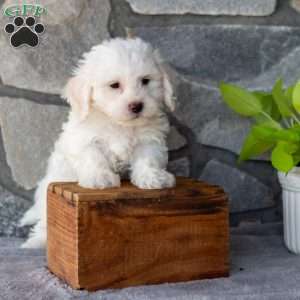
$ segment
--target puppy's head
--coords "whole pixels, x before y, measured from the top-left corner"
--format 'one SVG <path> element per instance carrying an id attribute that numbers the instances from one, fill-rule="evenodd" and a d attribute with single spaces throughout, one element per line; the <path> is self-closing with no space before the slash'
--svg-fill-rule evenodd
<path id="1" fill-rule="evenodd" d="M 74 75 L 69 81 L 65 89 L 64 95 L 74 110 L 83 121 L 93 109 L 100 110 L 105 114 L 118 123 L 137 124 L 141 120 L 146 121 L 160 115 L 166 105 L 172 112 L 175 106 L 172 87 L 159 54 L 150 45 L 138 38 L 125 40 L 120 38 L 107 41 L 98 46 L 95 46 L 91 51 L 85 55 Z"/>

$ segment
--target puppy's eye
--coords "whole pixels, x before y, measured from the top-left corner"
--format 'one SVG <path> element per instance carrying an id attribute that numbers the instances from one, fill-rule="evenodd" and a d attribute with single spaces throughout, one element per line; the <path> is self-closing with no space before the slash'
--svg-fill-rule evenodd
<path id="1" fill-rule="evenodd" d="M 111 84 L 110 83 L 110 87 L 113 89 L 119 89 L 120 87 L 120 83 L 119 82 L 115 82 Z"/>
<path id="2" fill-rule="evenodd" d="M 144 79 L 143 77 L 141 81 L 143 86 L 147 86 L 150 82 L 150 79 L 146 77 Z"/>

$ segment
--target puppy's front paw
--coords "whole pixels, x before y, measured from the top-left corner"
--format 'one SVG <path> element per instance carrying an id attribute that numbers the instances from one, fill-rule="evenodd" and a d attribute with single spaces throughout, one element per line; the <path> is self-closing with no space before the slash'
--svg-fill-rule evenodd
<path id="1" fill-rule="evenodd" d="M 172 174 L 162 169 L 147 168 L 142 174 L 138 172 L 135 172 L 132 177 L 131 180 L 133 184 L 142 189 L 155 189 L 170 188 L 175 186 L 176 182 L 175 176 Z"/>
<path id="2" fill-rule="evenodd" d="M 109 170 L 103 170 L 93 173 L 94 172 L 84 174 L 84 176 L 80 176 L 79 179 L 79 185 L 85 188 L 97 188 L 101 189 L 113 187 L 120 187 L 121 183 L 120 180 L 120 175 L 116 174 Z"/>

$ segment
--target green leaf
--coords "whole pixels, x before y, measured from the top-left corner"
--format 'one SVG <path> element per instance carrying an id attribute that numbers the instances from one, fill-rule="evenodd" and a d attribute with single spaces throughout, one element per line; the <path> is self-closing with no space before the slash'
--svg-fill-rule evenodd
<path id="1" fill-rule="evenodd" d="M 258 114 L 253 117 L 258 124 L 269 122 L 272 120 L 273 124 L 278 128 L 282 128 L 279 122 L 281 119 L 281 115 L 275 102 L 271 93 L 259 92 L 255 91 L 257 92 L 253 92 L 254 95 L 259 98 L 263 108 L 263 112 Z"/>
<path id="2" fill-rule="evenodd" d="M 263 111 L 268 115 L 274 120 L 276 121 L 280 121 L 281 119 L 281 115 L 276 104 L 272 95 L 268 93 L 264 94 L 255 92 L 254 94 L 259 98 L 261 103 L 262 103 Z M 260 115 L 255 116 L 256 121 L 259 123 L 270 121 L 265 115 L 261 114 L 258 114 Z M 281 127 L 279 123 L 278 123 L 277 127 L 279 128 Z"/>
<path id="3" fill-rule="evenodd" d="M 268 125 L 270 124 L 262 123 L 262 124 L 254 126 L 252 129 L 253 136 L 257 139 L 260 140 L 267 142 L 277 142 L 276 133 L 279 130 L 271 126 Z"/>
<path id="4" fill-rule="evenodd" d="M 300 112 L 300 83 L 299 83 L 294 87 L 292 95 L 292 102 L 294 107 L 297 112 Z"/>
<path id="5" fill-rule="evenodd" d="M 282 144 L 286 152 L 290 154 L 294 154 L 298 152 L 299 150 L 299 145 L 300 147 L 299 143 L 288 142 L 284 141 L 281 141 L 278 143 Z"/>
<path id="6" fill-rule="evenodd" d="M 256 138 L 253 134 L 252 130 L 251 130 L 244 142 L 243 146 L 240 153 L 238 161 L 240 162 L 246 160 L 250 159 L 251 157 L 255 157 L 260 155 L 264 153 L 270 149 L 274 146 L 274 143 L 272 142 L 263 141 Z"/>
<path id="7" fill-rule="evenodd" d="M 220 83 L 220 90 L 224 100 L 229 107 L 237 113 L 244 116 L 252 116 L 256 115 L 261 112 L 263 108 L 261 103 L 258 97 L 247 91 L 246 90 L 232 84 Z"/>
<path id="8" fill-rule="evenodd" d="M 295 165 L 294 159 L 289 150 L 291 145 L 285 142 L 279 142 L 276 146 L 272 152 L 271 157 L 272 165 L 278 170 L 283 172 L 287 172 L 291 170 Z"/>
<path id="9" fill-rule="evenodd" d="M 258 97 L 262 96 L 263 97 L 268 96 L 272 96 L 272 93 L 264 91 L 255 91 L 251 93 L 255 95 L 256 96 L 260 96 Z"/>
<path id="10" fill-rule="evenodd" d="M 266 123 L 268 124 L 263 124 L 254 126 L 253 129 L 253 135 L 258 139 L 271 142 L 284 141 L 298 143 L 300 142 L 300 133 L 292 128 L 288 129 L 282 129 L 274 128 L 273 124 L 271 123 Z"/>
<path id="11" fill-rule="evenodd" d="M 290 117 L 293 113 L 288 100 L 286 96 L 285 95 L 283 88 L 283 84 L 282 80 L 278 80 L 273 88 L 272 92 L 275 103 L 276 102 L 278 109 L 283 117 Z"/>
<path id="12" fill-rule="evenodd" d="M 296 124 L 291 128 L 289 130 L 296 133 L 300 136 L 300 128 L 299 124 Z"/>
<path id="13" fill-rule="evenodd" d="M 271 115 L 269 119 L 265 114 L 260 113 L 262 114 L 259 114 L 253 117 L 257 124 L 262 124 L 268 122 L 272 121 L 271 120 L 270 121 Z M 276 122 L 281 120 L 274 121 L 276 120 L 273 120 L 272 122 L 274 126 L 274 127 L 278 128 L 282 128 L 282 127 L 279 122 Z M 281 119 L 281 116 L 280 117 Z"/>
<path id="14" fill-rule="evenodd" d="M 295 86 L 295 84 L 294 84 L 290 86 L 285 90 L 285 96 L 288 100 L 291 106 L 292 104 L 293 93 Z"/>
<path id="15" fill-rule="evenodd" d="M 300 154 L 298 153 L 294 154 L 293 157 L 294 165 L 297 166 L 299 164 L 300 160 Z"/>
<path id="16" fill-rule="evenodd" d="M 277 132 L 276 132 L 274 136 L 279 140 L 281 140 L 291 142 L 298 143 L 300 142 L 300 138 L 299 134 L 293 131 L 288 129 L 283 129 L 285 130 L 280 130 Z"/>

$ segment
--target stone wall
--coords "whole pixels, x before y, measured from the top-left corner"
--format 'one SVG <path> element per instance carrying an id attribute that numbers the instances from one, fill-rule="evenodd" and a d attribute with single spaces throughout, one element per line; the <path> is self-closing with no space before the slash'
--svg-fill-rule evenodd
<path id="1" fill-rule="evenodd" d="M 21 215 L 32 203 L 32 195 L 37 182 L 44 173 L 47 159 L 63 122 L 67 117 L 68 108 L 58 95 L 79 58 L 92 46 L 109 37 L 124 36 L 130 32 L 145 39 L 160 49 L 170 64 L 170 70 L 177 93 L 178 107 L 174 115 L 170 116 L 172 131 L 169 138 L 170 154 L 170 169 L 178 174 L 206 180 L 223 186 L 230 195 L 231 225 L 238 225 L 240 221 L 252 220 L 269 222 L 281 219 L 280 190 L 275 172 L 265 157 L 237 165 L 236 158 L 249 125 L 248 121 L 233 114 L 221 101 L 217 85 L 221 80 L 236 83 L 252 89 L 269 89 L 277 77 L 282 76 L 288 84 L 300 78 L 300 30 L 299 1 L 256 0 L 251 1 L 239 0 L 162 0 L 45 0 L 39 2 L 48 8 L 48 15 L 41 18 L 47 29 L 38 48 L 30 49 L 26 48 L 14 49 L 9 45 L 9 40 L 4 31 L 0 31 L 0 195 L 0 235 L 24 236 L 26 230 L 17 228 L 16 224 Z M 0 29 L 9 21 L 5 16 L 0 18 Z M 3 7 L 13 1 L 0 1 L 0 5 L 4 2 Z"/>

